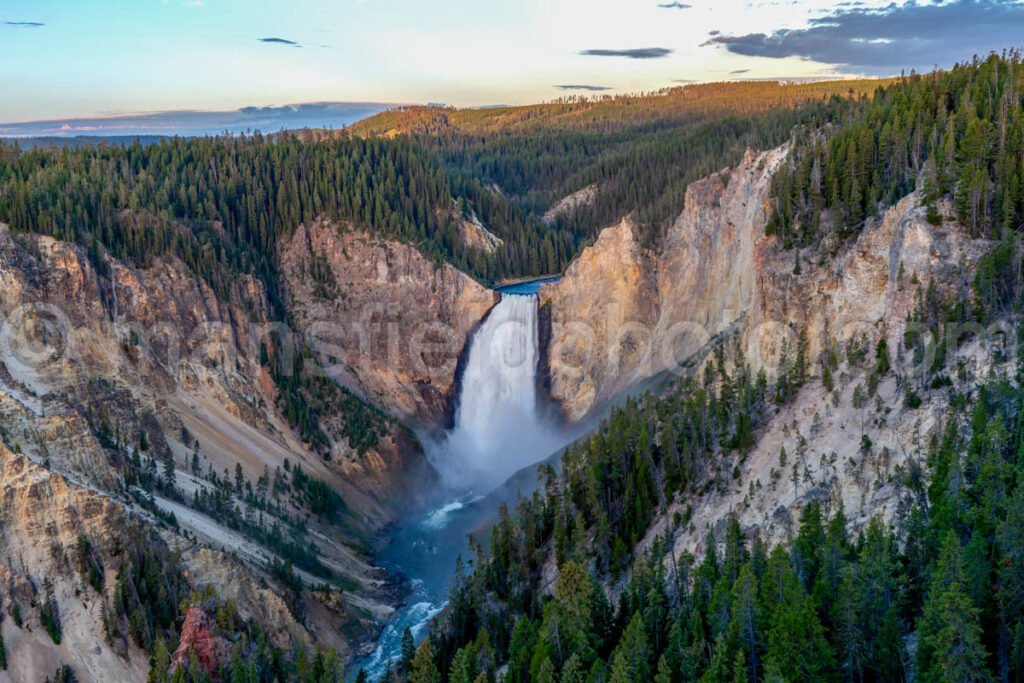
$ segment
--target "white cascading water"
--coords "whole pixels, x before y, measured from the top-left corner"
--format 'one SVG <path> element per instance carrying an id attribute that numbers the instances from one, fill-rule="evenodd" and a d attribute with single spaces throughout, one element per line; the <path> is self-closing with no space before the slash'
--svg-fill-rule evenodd
<path id="1" fill-rule="evenodd" d="M 542 420 L 537 408 L 538 314 L 537 296 L 505 294 L 473 336 L 462 380 L 460 398 L 453 428 L 439 449 L 435 463 L 449 485 L 485 493 L 501 483 L 518 470 L 548 456 L 562 444 L 563 440 L 556 431 Z"/>

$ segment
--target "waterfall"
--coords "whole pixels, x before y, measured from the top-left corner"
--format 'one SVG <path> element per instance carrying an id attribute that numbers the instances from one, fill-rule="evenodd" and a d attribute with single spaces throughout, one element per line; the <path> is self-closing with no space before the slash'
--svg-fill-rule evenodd
<path id="1" fill-rule="evenodd" d="M 454 425 L 435 454 L 435 464 L 449 485 L 483 493 L 500 484 L 516 471 L 548 456 L 564 442 L 558 431 L 541 418 L 537 406 L 538 328 L 538 304 L 536 295 L 515 295 L 505 294 L 472 338 L 461 385 L 461 392 Z"/>

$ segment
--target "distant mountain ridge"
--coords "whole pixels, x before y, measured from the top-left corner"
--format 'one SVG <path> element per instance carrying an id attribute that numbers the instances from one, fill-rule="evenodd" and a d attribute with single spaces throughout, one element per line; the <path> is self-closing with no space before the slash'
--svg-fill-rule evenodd
<path id="1" fill-rule="evenodd" d="M 97 137 L 114 136 L 188 136 L 246 132 L 258 130 L 267 133 L 288 129 L 315 128 L 341 128 L 396 106 L 395 104 L 367 102 L 318 102 L 264 107 L 251 106 L 229 111 L 182 110 L 125 114 L 108 116 L 63 118 L 35 121 L 0 123 L 0 137 L 54 137 L 67 138 L 81 136 Z"/>

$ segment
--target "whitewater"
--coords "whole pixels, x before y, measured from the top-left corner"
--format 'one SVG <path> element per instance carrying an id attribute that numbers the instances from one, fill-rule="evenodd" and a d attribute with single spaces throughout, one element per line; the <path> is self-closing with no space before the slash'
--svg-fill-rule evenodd
<path id="1" fill-rule="evenodd" d="M 484 321 L 472 339 L 467 362 L 462 379 L 460 397 L 453 427 L 442 442 L 429 449 L 432 462 L 449 488 L 485 493 L 502 483 L 514 473 L 544 458 L 564 444 L 565 438 L 561 431 L 552 425 L 539 408 L 538 392 L 539 335 L 537 295 L 505 294 Z"/>

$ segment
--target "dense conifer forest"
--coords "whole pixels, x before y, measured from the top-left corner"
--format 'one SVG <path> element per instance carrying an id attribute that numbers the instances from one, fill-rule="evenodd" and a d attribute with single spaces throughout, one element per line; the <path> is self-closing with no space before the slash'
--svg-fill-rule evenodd
<path id="1" fill-rule="evenodd" d="M 83 244 L 97 257 L 106 252 L 140 265 L 173 253 L 206 279 L 220 296 L 230 297 L 232 273 L 252 273 L 262 278 L 276 298 L 276 242 L 317 217 L 328 217 L 379 236 L 414 244 L 429 256 L 448 261 L 484 281 L 559 272 L 600 229 L 633 211 L 653 226 L 679 213 L 686 183 L 735 162 L 747 147 L 766 148 L 784 141 L 795 124 L 824 125 L 846 109 L 838 103 L 862 95 L 878 81 L 787 86 L 775 83 L 711 84 L 643 96 L 570 101 L 511 110 L 403 110 L 374 117 L 350 132 L 237 136 L 55 146 L 0 144 L 0 219 L 17 231 L 40 233 Z M 594 182 L 604 188 L 597 202 L 549 227 L 539 217 L 559 198 Z M 458 239 L 456 220 L 472 212 L 505 243 L 494 255 L 468 249 Z M 372 136 L 395 119 L 405 121 L 405 135 Z"/>
<path id="2" fill-rule="evenodd" d="M 460 176 L 478 179 L 532 213 L 540 215 L 562 197 L 587 186 L 598 187 L 595 201 L 559 217 L 554 225 L 573 236 L 573 244 L 589 243 L 601 229 L 631 213 L 644 228 L 651 243 L 681 210 L 687 184 L 739 161 L 746 149 L 768 149 L 784 142 L 798 123 L 817 128 L 839 119 L 854 103 L 886 81 L 870 80 L 789 85 L 775 82 L 715 83 L 675 88 L 648 95 L 565 99 L 550 104 L 468 111 L 420 107 L 388 112 L 359 123 L 352 130 L 359 135 L 410 136 L 427 148 L 439 149 L 447 167 Z"/>
<path id="3" fill-rule="evenodd" d="M 976 235 L 996 238 L 1019 230 L 1024 220 L 1024 69 L 1019 51 L 954 67 L 950 72 L 910 76 L 876 92 L 870 101 L 853 108 L 841 127 L 801 130 L 788 168 L 776 176 L 777 212 L 769 231 L 779 234 L 785 244 L 814 245 L 829 231 L 845 236 L 857 233 L 867 219 L 919 186 L 935 217 L 934 201 L 945 195 L 953 197 L 959 219 Z"/>
<path id="4" fill-rule="evenodd" d="M 378 236 L 415 244 L 428 256 L 447 260 L 479 277 L 529 274 L 529 264 L 469 252 L 458 242 L 453 212 L 470 209 L 465 198 L 475 193 L 483 199 L 472 204 L 489 227 L 525 254 L 564 250 L 563 261 L 573 254 L 572 244 L 556 245 L 554 233 L 470 183 L 456 187 L 442 166 L 410 140 L 365 140 L 346 136 L 309 140 L 288 134 L 270 137 L 256 136 L 172 139 L 152 144 L 108 145 L 20 150 L 14 143 L 0 146 L 0 218 L 15 230 L 40 233 L 83 244 L 95 255 L 106 252 L 143 266 L 168 253 L 178 257 L 209 281 L 219 295 L 229 297 L 232 273 L 253 273 L 263 279 L 273 297 L 276 293 L 276 244 L 302 224 L 324 216 Z"/>

